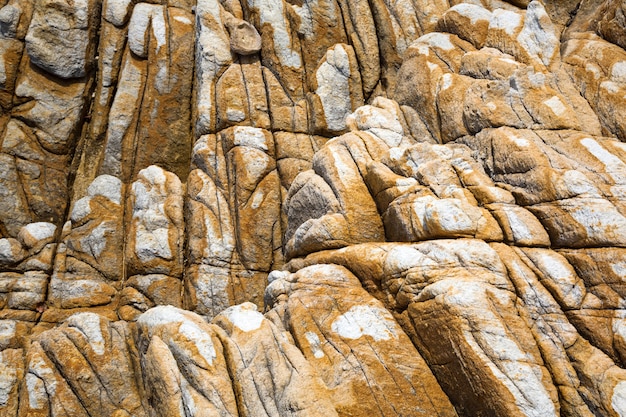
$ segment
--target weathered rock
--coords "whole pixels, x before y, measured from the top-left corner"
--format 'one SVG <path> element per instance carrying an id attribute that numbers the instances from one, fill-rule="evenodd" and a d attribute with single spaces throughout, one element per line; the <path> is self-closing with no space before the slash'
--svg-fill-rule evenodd
<path id="1" fill-rule="evenodd" d="M 91 0 L 79 2 L 70 2 L 63 0 L 45 0 L 36 2 L 29 29 L 25 39 L 27 52 L 33 64 L 59 77 L 67 79 L 84 77 L 91 68 L 95 53 L 96 46 L 94 42 L 100 18 L 101 2 L 97 0 Z"/>
<path id="2" fill-rule="evenodd" d="M 331 398 L 340 415 L 452 415 L 456 414 L 434 377 L 391 314 L 376 300 L 362 289 L 356 277 L 343 267 L 328 265 L 318 265 L 303 269 L 294 274 L 274 272 L 266 294 L 283 324 L 292 334 L 297 344 L 331 390 Z"/>
<path id="3" fill-rule="evenodd" d="M 538 0 L 302 0 L 0 0 L 0 416 L 30 416 L 409 416 L 421 415 L 581 417 L 626 415 L 626 166 L 624 1 Z"/>
<path id="4" fill-rule="evenodd" d="M 143 371 L 147 394 L 153 399 L 152 414 L 160 416 L 212 415 L 235 416 L 239 415 L 231 380 L 224 355 L 224 349 L 217 335 L 217 328 L 204 322 L 202 318 L 192 313 L 179 310 L 172 307 L 163 306 L 152 309 L 140 316 L 137 322 L 137 348 Z"/>
<path id="5" fill-rule="evenodd" d="M 130 274 L 144 273 L 158 273 L 180 278 L 182 274 L 183 193 L 182 184 L 177 176 L 158 167 L 153 165 L 139 172 L 138 179 L 132 185 L 130 200 L 132 210 L 127 247 L 128 270 Z"/>
<path id="6" fill-rule="evenodd" d="M 128 346 L 130 335 L 127 323 L 121 322 L 111 323 L 102 317 L 92 313 L 83 313 L 71 317 L 60 328 L 41 333 L 33 343 L 26 358 L 27 368 L 24 387 L 21 391 L 19 415 L 44 415 L 49 412 L 55 415 L 95 415 L 103 413 L 110 415 L 121 415 L 125 412 L 131 415 L 145 416 L 139 388 L 135 379 L 126 377 L 133 374 L 136 365 L 133 358 L 135 354 Z"/>
<path id="7" fill-rule="evenodd" d="M 260 313 L 256 311 L 256 306 L 250 303 L 245 303 L 225 310 L 214 319 L 214 323 L 221 327 L 228 337 L 221 337 L 229 370 L 234 380 L 240 382 L 235 384 L 236 395 L 239 400 L 239 416 L 284 416 L 288 415 L 325 416 L 337 416 L 334 405 L 327 390 L 312 364 L 308 362 L 303 354 L 286 335 Z"/>

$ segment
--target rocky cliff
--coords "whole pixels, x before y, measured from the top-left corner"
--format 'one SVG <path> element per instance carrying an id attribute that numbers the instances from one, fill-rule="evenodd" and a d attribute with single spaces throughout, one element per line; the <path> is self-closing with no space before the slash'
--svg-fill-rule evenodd
<path id="1" fill-rule="evenodd" d="M 626 2 L 617 0 L 467 0 L 0 0 L 0 415 L 8 417 L 299 416 L 450 416 L 471 417 L 626 416 L 626 144 Z"/>

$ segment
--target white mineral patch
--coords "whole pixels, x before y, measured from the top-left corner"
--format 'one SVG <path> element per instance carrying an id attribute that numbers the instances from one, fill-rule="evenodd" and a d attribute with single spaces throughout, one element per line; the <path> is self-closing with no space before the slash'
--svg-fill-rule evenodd
<path id="1" fill-rule="evenodd" d="M 26 380 L 26 386 L 28 393 L 29 407 L 34 410 L 39 410 L 44 408 L 47 403 L 47 395 L 45 386 L 42 380 L 36 376 L 30 373 L 28 373 L 25 378 Z"/>
<path id="2" fill-rule="evenodd" d="M 410 187 L 418 184 L 418 182 L 415 178 L 409 177 L 405 177 L 407 178 L 400 178 L 395 181 L 395 186 L 399 188 L 408 188 Z"/>
<path id="3" fill-rule="evenodd" d="M 179 332 L 195 344 L 199 354 L 211 365 L 217 356 L 214 345 L 209 334 L 201 329 L 194 323 L 188 320 L 182 322 L 179 328 Z"/>
<path id="4" fill-rule="evenodd" d="M 568 262 L 561 256 L 554 252 L 548 251 L 540 251 L 541 255 L 537 259 L 539 268 L 553 279 L 557 281 L 569 281 L 573 284 L 576 279 L 576 273 Z"/>
<path id="5" fill-rule="evenodd" d="M 133 217 L 138 217 L 142 215 L 142 212 L 150 208 L 151 199 L 147 187 L 141 182 L 137 181 L 133 183 L 131 190 L 134 196 L 134 208 Z"/>
<path id="6" fill-rule="evenodd" d="M 450 147 L 446 145 L 431 145 L 431 150 L 437 154 L 437 156 L 445 160 L 449 160 L 450 158 L 454 156 L 454 150 Z"/>
<path id="7" fill-rule="evenodd" d="M 529 73 L 528 75 L 528 79 L 531 83 L 532 86 L 538 88 L 543 88 L 546 84 L 546 76 L 544 73 L 540 72 L 537 72 L 533 73 Z"/>
<path id="8" fill-rule="evenodd" d="M 166 35 L 165 12 L 164 6 L 160 5 L 155 5 L 144 3 L 138 3 L 134 8 L 129 25 L 128 40 L 130 49 L 139 56 L 144 58 L 147 57 L 147 45 L 146 43 L 149 38 L 146 32 L 150 26 L 154 36 L 152 37 L 156 42 L 156 52 L 158 53 L 160 49 L 166 42 Z"/>
<path id="9" fill-rule="evenodd" d="M 105 353 L 105 342 L 102 333 L 100 316 L 94 313 L 80 313 L 71 316 L 66 322 L 69 326 L 77 329 L 84 334 L 93 350 L 96 354 L 101 355 Z"/>
<path id="10" fill-rule="evenodd" d="M 300 6 L 293 4 L 292 7 L 296 13 L 300 18 L 301 23 L 298 32 L 309 38 L 313 37 L 315 35 L 314 26 L 314 19 L 318 16 L 314 16 L 313 11 L 322 7 L 325 15 L 325 19 L 328 19 L 336 24 L 337 15 L 336 4 L 335 2 L 325 2 L 321 7 L 318 0 L 308 0 Z"/>
<path id="11" fill-rule="evenodd" d="M 406 245 L 394 245 L 390 250 L 385 260 L 385 270 L 391 273 L 396 273 L 403 272 L 416 267 L 426 267 L 430 266 L 435 267 L 436 263 L 431 259 L 428 258 L 417 249 Z"/>
<path id="12" fill-rule="evenodd" d="M 563 115 L 567 110 L 566 106 L 563 103 L 557 96 L 553 96 L 553 97 L 547 100 L 543 101 L 543 104 L 549 107 L 553 112 L 555 115 L 559 116 Z"/>
<path id="13" fill-rule="evenodd" d="M 452 74 L 448 73 L 447 73 L 442 76 L 441 91 L 444 91 L 448 89 L 452 84 Z"/>
<path id="14" fill-rule="evenodd" d="M 321 358 L 325 356 L 325 355 L 321 347 L 321 342 L 317 334 L 309 331 L 305 333 L 305 337 L 309 343 L 310 345 L 311 350 L 315 358 Z"/>
<path id="15" fill-rule="evenodd" d="M 502 378 L 522 411 L 523 415 L 530 417 L 541 417 L 557 415 L 554 404 L 551 400 L 550 396 L 539 377 L 541 374 L 538 366 L 531 363 L 527 363 L 527 358 L 523 357 L 518 360 L 504 360 L 499 362 L 501 369 L 505 372 Z M 515 348 L 519 354 L 524 354 L 517 345 Z M 502 346 L 502 349 L 509 349 L 509 346 Z M 492 371 L 495 366 L 491 364 Z M 509 350 L 505 350 L 508 354 Z"/>
<path id="16" fill-rule="evenodd" d="M 454 50 L 455 46 L 451 41 L 450 35 L 438 32 L 434 32 L 428 34 L 421 37 L 416 41 L 422 42 L 430 46 L 442 49 L 446 51 Z"/>
<path id="17" fill-rule="evenodd" d="M 537 1 L 533 1 L 528 5 L 523 29 L 517 39 L 520 44 L 528 53 L 532 57 L 536 57 L 545 65 L 549 65 L 554 54 L 560 44 L 557 32 L 542 4 Z"/>
<path id="18" fill-rule="evenodd" d="M 0 28 L 2 31 L 2 35 L 7 38 L 15 38 L 17 30 L 19 24 L 19 20 L 22 13 L 21 9 L 13 5 L 6 5 L 0 9 L 0 23 L 4 24 Z"/>
<path id="19" fill-rule="evenodd" d="M 191 342 L 195 345 L 198 352 L 209 364 L 212 364 L 217 355 L 212 341 L 210 335 L 191 319 L 184 314 L 190 314 L 171 306 L 157 306 L 147 311 L 138 318 L 137 323 L 140 326 L 146 326 L 149 331 L 149 335 L 151 338 L 153 333 L 158 327 L 173 324 L 180 324 L 178 330 L 183 335 Z"/>
<path id="20" fill-rule="evenodd" d="M 147 311 L 140 316 L 137 321 L 137 324 L 147 326 L 151 330 L 161 325 L 166 325 L 172 323 L 179 323 L 187 320 L 188 319 L 182 314 L 180 310 L 175 307 L 168 305 L 161 306 L 157 306 Z M 150 332 L 150 337 L 153 337 Z"/>
<path id="21" fill-rule="evenodd" d="M 207 265 L 199 265 L 197 272 L 193 277 L 198 306 L 196 312 L 212 318 L 219 312 L 224 310 L 230 306 L 228 295 L 228 289 L 230 277 L 229 270 L 223 267 L 219 267 Z"/>
<path id="22" fill-rule="evenodd" d="M 391 160 L 398 161 L 402 159 L 405 154 L 405 149 L 400 147 L 394 147 L 389 149 L 388 154 L 389 152 L 389 157 Z"/>
<path id="23" fill-rule="evenodd" d="M 139 171 L 138 176 L 139 178 L 143 178 L 151 184 L 160 185 L 164 185 L 167 180 L 166 171 L 156 165 L 152 165 L 148 167 Z"/>
<path id="24" fill-rule="evenodd" d="M 145 58 L 147 57 L 147 44 L 146 44 L 148 37 L 146 33 L 150 25 L 154 7 L 161 7 L 145 3 L 139 3 L 133 8 L 133 12 L 128 27 L 128 44 L 131 51 L 140 57 Z"/>
<path id="25" fill-rule="evenodd" d="M 168 260 L 172 259 L 172 254 L 169 243 L 169 230 L 166 228 L 159 228 L 147 231 L 141 224 L 137 229 L 135 243 L 135 252 L 138 258 L 143 262 L 148 262 L 156 258 Z"/>
<path id="26" fill-rule="evenodd" d="M 615 274 L 619 276 L 622 280 L 626 280 L 626 262 L 616 262 L 612 264 L 611 263 L 611 268 Z"/>
<path id="27" fill-rule="evenodd" d="M 492 12 L 492 17 L 490 21 L 489 30 L 499 29 L 505 31 L 508 35 L 513 36 L 520 28 L 522 20 L 522 16 L 515 12 L 507 10 L 501 9 L 497 9 Z"/>
<path id="28" fill-rule="evenodd" d="M 425 204 L 424 211 L 424 219 L 427 224 L 437 224 L 439 229 L 445 231 L 452 233 L 473 233 L 477 227 L 468 215 L 471 207 L 461 202 L 462 200 L 452 199 L 432 199 Z"/>
<path id="29" fill-rule="evenodd" d="M 268 151 L 269 149 L 266 137 L 262 129 L 258 128 L 251 127 L 245 126 L 238 126 L 234 128 L 234 146 L 247 146 L 259 149 L 259 150 Z"/>
<path id="30" fill-rule="evenodd" d="M 567 298 L 567 300 L 559 300 L 577 308 L 581 304 L 586 292 L 584 285 L 580 282 L 576 273 L 572 267 L 565 258 L 555 252 L 545 250 L 538 253 L 540 255 L 532 258 L 536 263 L 538 268 L 543 272 L 554 285 L 558 286 L 563 297 Z"/>
<path id="31" fill-rule="evenodd" d="M 17 240 L 9 238 L 2 238 L 0 241 L 0 262 L 9 263 L 17 262 L 21 246 Z"/>
<path id="32" fill-rule="evenodd" d="M 195 402 L 193 396 L 192 392 L 196 392 L 194 388 L 189 384 L 185 378 L 181 378 L 180 383 L 181 393 L 183 401 L 179 406 L 179 416 L 194 416 L 199 415 L 197 407 Z"/>
<path id="33" fill-rule="evenodd" d="M 5 363 L 4 356 L 2 352 L 0 352 L 0 407 L 5 407 L 9 400 L 11 392 L 17 382 L 17 369 L 13 366 L 9 365 Z"/>
<path id="34" fill-rule="evenodd" d="M 419 54 L 427 56 L 431 55 L 430 54 L 430 48 L 426 45 L 422 44 L 418 44 L 417 46 Z M 428 63 L 430 67 L 431 64 L 432 63 Z M 434 65 L 433 63 L 432 65 Z"/>
<path id="35" fill-rule="evenodd" d="M 53 371 L 38 355 L 30 361 L 28 372 L 26 379 L 30 407 L 34 409 L 41 409 L 47 404 L 48 396 L 53 397 L 56 393 L 57 382 Z"/>
<path id="36" fill-rule="evenodd" d="M 352 105 L 349 84 L 350 70 L 348 54 L 342 46 L 338 45 L 333 48 L 328 50 L 326 56 L 326 60 L 318 69 L 316 73 L 317 86 L 316 93 L 320 98 L 327 126 L 331 130 L 336 131 L 340 131 L 346 128 L 346 119 L 352 110 Z"/>
<path id="37" fill-rule="evenodd" d="M 331 326 L 332 331 L 345 338 L 350 339 L 358 339 L 364 336 L 370 336 L 376 341 L 383 341 L 398 337 L 396 330 L 396 324 L 388 311 L 382 308 L 364 305 L 357 305 L 335 319 Z"/>
<path id="38" fill-rule="evenodd" d="M 53 224 L 48 222 L 37 222 L 35 223 L 31 223 L 23 227 L 20 232 L 28 233 L 31 237 L 37 241 L 45 240 L 53 237 L 57 227 Z"/>
<path id="39" fill-rule="evenodd" d="M 163 95 L 171 93 L 169 73 L 169 67 L 167 63 L 160 60 L 155 64 L 158 69 L 155 78 L 155 86 L 158 92 Z M 158 111 L 157 110 L 159 107 L 160 103 L 158 99 L 155 99 L 154 106 L 152 110 L 151 115 L 152 120 L 156 120 Z"/>
<path id="40" fill-rule="evenodd" d="M 515 210 L 509 210 L 505 208 L 505 212 L 515 241 L 518 242 L 522 240 L 526 240 L 527 241 L 533 238 L 533 236 L 529 228 L 524 222 L 518 215 Z"/>
<path id="41" fill-rule="evenodd" d="M 110 175 L 101 175 L 96 177 L 87 189 L 87 194 L 90 196 L 103 196 L 119 205 L 121 201 L 121 195 L 122 183 L 120 179 Z"/>
<path id="42" fill-rule="evenodd" d="M 122 26 L 125 22 L 131 9 L 130 6 L 132 0 L 108 0 L 106 3 L 106 9 L 104 12 L 106 20 L 114 25 L 119 27 Z"/>
<path id="43" fill-rule="evenodd" d="M 454 170 L 460 171 L 464 175 L 469 175 L 474 173 L 475 171 L 471 164 L 467 161 L 463 159 L 459 158 L 456 159 L 452 161 L 452 166 L 456 169 Z"/>
<path id="44" fill-rule="evenodd" d="M 166 44 L 166 39 L 167 35 L 165 17 L 165 10 L 164 5 L 155 9 L 152 16 L 152 28 L 154 36 L 156 40 L 157 44 L 156 52 L 158 53 L 161 47 Z"/>
<path id="45" fill-rule="evenodd" d="M 267 278 L 269 283 L 270 283 L 277 280 L 287 280 L 291 274 L 288 271 L 274 270 L 269 273 L 268 278 Z"/>
<path id="46" fill-rule="evenodd" d="M 366 131 L 376 136 L 381 139 L 390 147 L 398 146 L 402 140 L 403 136 L 403 129 L 401 124 L 396 115 L 385 109 L 370 105 L 366 105 L 360 107 L 346 118 L 346 123 L 357 128 L 357 130 Z"/>
<path id="47" fill-rule="evenodd" d="M 527 139 L 523 138 L 520 137 L 512 133 L 511 133 L 507 136 L 519 147 L 527 147 L 531 144 L 530 143 Z"/>
<path id="48" fill-rule="evenodd" d="M 86 217 L 91 213 L 91 209 L 90 205 L 91 197 L 83 197 L 74 203 L 70 217 L 70 218 L 73 223 L 77 223 Z"/>
<path id="49" fill-rule="evenodd" d="M 622 343 L 626 342 L 626 320 L 622 318 L 614 318 L 612 322 L 612 329 L 614 336 L 614 340 Z"/>
<path id="50" fill-rule="evenodd" d="M 608 174 L 612 176 L 612 174 L 617 174 L 615 179 L 623 178 L 623 175 L 626 174 L 626 164 L 623 162 L 616 156 L 610 152 L 594 139 L 590 138 L 583 138 L 580 142 L 592 155 L 605 165 Z"/>
<path id="51" fill-rule="evenodd" d="M 10 339 L 14 337 L 16 333 L 16 321 L 12 320 L 0 320 L 0 342 L 2 342 L 2 340 L 6 340 Z M 0 343 L 0 348 L 2 348 L 2 346 Z"/>
<path id="52" fill-rule="evenodd" d="M 571 193 L 575 195 L 587 194 L 592 195 L 600 195 L 597 189 L 589 179 L 582 172 L 574 170 L 568 170 L 563 173 L 562 180 L 567 190 Z"/>
<path id="53" fill-rule="evenodd" d="M 472 4 L 466 3 L 461 3 L 451 7 L 447 12 L 454 11 L 463 16 L 469 18 L 472 25 L 476 24 L 477 22 L 481 20 L 489 22 L 492 16 L 491 12 L 480 6 Z"/>
<path id="54" fill-rule="evenodd" d="M 357 130 L 367 130 L 375 127 L 391 129 L 401 132 L 402 128 L 396 118 L 388 111 L 384 109 L 370 105 L 359 106 L 353 113 L 348 116 L 348 120 L 356 126 Z"/>
<path id="55" fill-rule="evenodd" d="M 192 25 L 193 23 L 191 20 L 184 16 L 178 15 L 177 14 L 174 18 L 174 20 L 187 25 Z"/>
<path id="56" fill-rule="evenodd" d="M 606 80 L 608 81 L 604 81 L 600 84 L 600 88 L 605 90 L 613 94 L 619 94 L 622 89 L 621 85 L 615 82 Z"/>
<path id="57" fill-rule="evenodd" d="M 196 127 L 198 134 L 206 134 L 211 132 L 213 120 L 215 85 L 218 72 L 232 61 L 229 38 L 221 19 L 221 6 L 219 2 L 214 0 L 198 0 L 196 8 L 196 70 L 198 85 L 196 96 L 197 102 L 197 116 Z"/>
<path id="58" fill-rule="evenodd" d="M 260 207 L 264 200 L 264 194 L 262 191 L 258 191 L 254 193 L 252 200 L 251 209 L 256 209 Z"/>
<path id="59" fill-rule="evenodd" d="M 256 149 L 249 147 L 242 147 L 241 149 L 242 158 L 245 162 L 245 167 L 249 178 L 256 178 L 259 180 L 267 174 L 271 161 L 268 155 Z"/>
<path id="60" fill-rule="evenodd" d="M 350 158 L 349 162 L 345 160 L 343 154 L 338 154 L 333 152 L 333 157 L 334 165 L 340 178 L 343 180 L 346 180 L 354 175 L 354 163 Z"/>
<path id="61" fill-rule="evenodd" d="M 88 235 L 80 239 L 81 246 L 84 251 L 90 254 L 95 258 L 99 258 L 106 246 L 107 241 L 106 240 L 107 232 L 114 232 L 114 230 L 107 228 L 105 223 L 100 223 Z"/>
<path id="62" fill-rule="evenodd" d="M 620 213 L 616 209 L 609 201 L 602 199 L 586 199 L 573 206 L 565 206 L 573 219 L 585 228 L 588 237 L 592 239 L 598 239 L 603 242 L 611 242 L 611 244 L 620 246 L 626 244 L 626 218 Z"/>
<path id="63" fill-rule="evenodd" d="M 287 25 L 286 15 L 282 0 L 248 0 L 248 4 L 251 8 L 255 8 L 259 11 L 261 28 L 265 24 L 269 24 L 272 29 L 275 52 L 279 58 L 280 62 L 285 66 L 299 69 L 302 65 L 300 54 L 292 49 L 292 42 Z"/>
<path id="64" fill-rule="evenodd" d="M 611 72 L 611 80 L 615 82 L 624 83 L 626 83 L 626 61 L 620 61 L 612 65 Z"/>
<path id="65" fill-rule="evenodd" d="M 170 246 L 170 230 L 176 230 L 165 211 L 165 199 L 176 200 L 178 190 L 181 186 L 177 176 L 171 175 L 168 182 L 167 172 L 155 165 L 139 171 L 138 180 L 132 184 L 132 191 L 134 198 L 133 218 L 136 219 L 135 244 L 134 250 L 140 261 L 147 262 L 157 257 L 168 260 L 172 258 L 172 252 Z M 171 204 L 170 211 L 175 210 L 176 204 Z"/>
<path id="66" fill-rule="evenodd" d="M 586 71 L 591 73 L 596 80 L 601 77 L 603 73 L 601 69 L 597 64 L 593 63 L 588 63 L 584 66 Z"/>
<path id="67" fill-rule="evenodd" d="M 620 416 L 626 416 L 626 381 L 620 381 L 615 387 L 611 399 L 611 405 L 614 411 Z"/>
<path id="68" fill-rule="evenodd" d="M 302 7 L 295 4 L 292 7 L 295 12 L 300 18 L 300 26 L 297 31 L 302 34 L 307 38 L 310 38 L 314 36 L 313 24 L 313 20 L 311 10 L 311 5 L 308 3 L 313 3 L 317 8 L 318 4 L 318 0 L 311 0 L 307 2 L 303 2 Z"/>
<path id="69" fill-rule="evenodd" d="M 228 308 L 222 314 L 227 317 L 234 326 L 245 332 L 253 331 L 259 329 L 264 319 L 263 315 L 257 311 L 257 306 L 249 302 L 247 302 L 242 304 Z"/>
<path id="70" fill-rule="evenodd" d="M 229 121 L 234 122 L 240 122 L 245 120 L 246 116 L 246 114 L 241 110 L 237 109 L 227 108 L 226 112 L 226 116 Z"/>
<path id="71" fill-rule="evenodd" d="M 4 85 L 5 84 L 7 79 L 6 68 L 5 56 L 4 54 L 0 56 L 0 85 Z"/>

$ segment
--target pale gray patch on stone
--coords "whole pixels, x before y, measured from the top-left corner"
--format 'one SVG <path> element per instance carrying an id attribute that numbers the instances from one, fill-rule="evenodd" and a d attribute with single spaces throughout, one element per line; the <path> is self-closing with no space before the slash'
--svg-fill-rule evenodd
<path id="1" fill-rule="evenodd" d="M 33 64 L 61 78 L 68 79 L 82 77 L 86 75 L 87 68 L 90 64 L 88 54 L 90 41 L 88 24 L 89 18 L 95 11 L 92 7 L 97 3 L 86 0 L 76 0 L 71 3 L 60 0 L 51 0 L 47 2 L 37 2 L 25 40 L 26 50 Z"/>
<path id="2" fill-rule="evenodd" d="M 0 11 L 0 34 L 7 38 L 15 38 L 16 36 L 20 17 L 22 13 L 21 9 L 13 5 L 5 5 Z"/>
<path id="3" fill-rule="evenodd" d="M 107 21 L 118 27 L 122 27 L 128 20 L 130 13 L 133 1 L 131 0 L 107 0 L 106 5 L 106 9 L 104 12 L 104 16 Z"/>
<path id="4" fill-rule="evenodd" d="M 48 222 L 37 222 L 35 223 L 31 223 L 23 227 L 20 231 L 17 238 L 25 247 L 33 247 L 40 242 L 49 240 L 54 237 L 56 230 L 56 225 Z"/>
<path id="5" fill-rule="evenodd" d="M 122 183 L 120 179 L 110 175 L 101 175 L 96 177 L 87 190 L 88 196 L 95 196 L 99 195 L 107 198 L 117 204 L 121 204 L 121 195 Z"/>
<path id="6" fill-rule="evenodd" d="M 352 105 L 349 82 L 351 71 L 348 54 L 342 45 L 336 45 L 335 47 L 328 50 L 326 54 L 325 60 L 316 72 L 317 88 L 315 92 L 319 97 L 322 104 L 324 115 L 328 129 L 335 131 L 340 131 L 346 129 L 346 119 L 352 110 Z"/>

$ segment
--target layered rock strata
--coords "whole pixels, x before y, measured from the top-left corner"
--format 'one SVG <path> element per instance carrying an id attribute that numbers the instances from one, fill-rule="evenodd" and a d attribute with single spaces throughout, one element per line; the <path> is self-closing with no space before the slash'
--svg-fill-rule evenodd
<path id="1" fill-rule="evenodd" d="M 613 0 L 524 1 L 250 0 L 0 0 L 0 416 L 18 416 L 626 416 L 626 124 L 626 24 L 624 4 Z"/>

